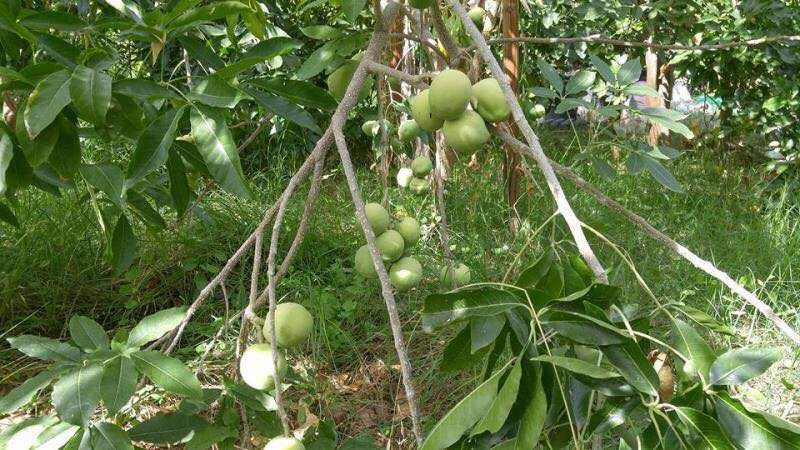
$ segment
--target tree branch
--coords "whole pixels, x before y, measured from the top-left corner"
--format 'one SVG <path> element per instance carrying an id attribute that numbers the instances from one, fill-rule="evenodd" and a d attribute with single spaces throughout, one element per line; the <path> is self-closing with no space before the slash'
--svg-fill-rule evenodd
<path id="1" fill-rule="evenodd" d="M 722 50 L 742 46 L 753 46 L 776 42 L 800 42 L 800 35 L 786 35 L 772 36 L 724 43 L 695 45 L 667 44 L 627 41 L 605 37 L 599 34 L 593 35 L 561 38 L 535 37 L 497 38 L 487 42 L 491 45 L 503 44 L 513 42 L 543 44 L 597 43 L 626 47 L 647 47 L 658 50 L 691 51 L 707 51 Z M 473 50 L 477 47 L 473 45 L 466 50 L 469 51 Z"/>
<path id="2" fill-rule="evenodd" d="M 254 141 L 264 130 L 270 123 L 273 116 L 272 114 L 267 114 L 259 121 L 256 129 L 242 142 L 237 149 L 237 153 L 240 153 Z"/>
<path id="3" fill-rule="evenodd" d="M 423 80 L 432 78 L 434 75 L 425 73 L 416 75 L 412 75 L 379 63 L 372 61 L 367 61 L 366 64 L 367 70 L 373 73 L 380 74 L 392 77 L 421 89 L 425 89 L 429 86 Z"/>
<path id="4" fill-rule="evenodd" d="M 580 189 L 593 197 L 604 206 L 624 216 L 633 224 L 644 231 L 650 237 L 660 242 L 666 247 L 685 259 L 697 268 L 721 282 L 755 308 L 771 321 L 796 345 L 800 346 L 800 334 L 782 319 L 765 303 L 754 294 L 735 281 L 726 273 L 719 269 L 712 263 L 703 259 L 684 246 L 654 227 L 642 217 L 627 209 L 621 204 L 610 198 L 570 169 L 551 160 L 550 162 L 557 173 L 571 181 Z M 530 158 L 535 157 L 531 148 L 515 138 L 505 130 L 497 129 L 497 133 L 502 140 L 515 148 L 524 155 Z"/>
<path id="5" fill-rule="evenodd" d="M 512 90 L 502 69 L 487 44 L 483 36 L 469 17 L 459 0 L 447 0 L 453 10 L 460 18 L 467 32 L 488 65 L 494 77 L 498 82 L 510 107 L 514 120 L 533 151 L 534 159 L 542 172 L 557 206 L 558 210 L 565 220 L 580 253 L 597 278 L 603 282 L 607 282 L 607 276 L 600 262 L 592 250 L 583 232 L 581 225 L 564 194 L 563 190 L 546 156 L 536 135 L 527 121 L 517 99 Z"/>
<path id="6" fill-rule="evenodd" d="M 444 59 L 449 62 L 456 61 L 460 58 L 463 51 L 455 42 L 447 29 L 446 25 L 444 22 L 438 0 L 437 0 L 428 8 L 432 19 L 433 26 L 439 39 L 446 51 L 446 56 Z"/>
<path id="7" fill-rule="evenodd" d="M 444 59 L 447 59 L 445 54 L 441 51 L 434 41 L 428 40 L 406 33 L 388 33 L 389 37 L 400 37 L 404 39 L 413 41 L 418 43 L 427 47 L 433 51 L 439 56 Z"/>

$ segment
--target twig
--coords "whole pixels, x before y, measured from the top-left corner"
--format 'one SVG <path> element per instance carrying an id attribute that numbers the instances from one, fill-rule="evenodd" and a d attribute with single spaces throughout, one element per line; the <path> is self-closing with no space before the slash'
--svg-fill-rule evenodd
<path id="1" fill-rule="evenodd" d="M 455 42 L 447 29 L 446 25 L 444 22 L 438 0 L 437 0 L 427 9 L 429 10 L 433 25 L 439 40 L 442 44 L 446 52 L 446 57 L 444 58 L 448 63 L 459 60 L 463 51 Z M 452 66 L 454 64 L 448 64 Z"/>
<path id="2" fill-rule="evenodd" d="M 514 120 L 533 151 L 534 159 L 542 172 L 558 208 L 572 234 L 573 238 L 580 253 L 596 277 L 603 282 L 607 282 L 607 276 L 601 264 L 588 243 L 579 221 L 571 207 L 536 135 L 527 121 L 517 99 L 514 94 L 502 69 L 487 44 L 483 36 L 469 17 L 467 12 L 458 0 L 447 0 L 453 10 L 460 18 L 466 30 L 491 70 L 494 77 L 499 83 L 510 106 Z"/>
<path id="3" fill-rule="evenodd" d="M 434 175 L 436 187 L 437 206 L 440 217 L 440 221 L 437 228 L 439 232 L 441 241 L 447 261 L 447 269 L 451 282 L 451 288 L 454 289 L 458 288 L 454 270 L 454 264 L 455 258 L 450 248 L 449 237 L 449 228 L 447 220 L 446 209 L 444 195 L 444 181 L 443 172 L 444 168 L 443 145 L 436 145 L 435 157 L 436 165 L 434 169 Z"/>
<path id="4" fill-rule="evenodd" d="M 254 141 L 263 131 L 270 123 L 273 116 L 271 114 L 267 114 L 259 121 L 257 127 L 244 141 L 237 149 L 237 153 L 240 153 Z"/>
<path id="5" fill-rule="evenodd" d="M 569 168 L 550 160 L 550 162 L 557 173 L 571 181 L 580 189 L 593 197 L 604 206 L 626 217 L 632 223 L 644 231 L 652 238 L 658 241 L 671 250 L 690 262 L 695 267 L 721 282 L 759 311 L 796 344 L 800 346 L 800 334 L 796 331 L 775 313 L 772 308 L 761 300 L 753 293 L 735 281 L 726 273 L 719 269 L 712 263 L 703 259 L 684 246 L 654 227 L 643 218 L 607 196 L 598 189 L 583 179 Z M 529 158 L 533 158 L 533 153 L 530 147 L 516 139 L 504 130 L 499 130 L 498 135 L 507 143 L 513 146 Z"/>
<path id="6" fill-rule="evenodd" d="M 446 59 L 446 55 L 441 51 L 434 41 L 425 39 L 411 34 L 405 33 L 388 33 L 388 37 L 400 37 L 404 39 L 413 41 L 418 43 L 427 47 L 433 51 L 439 56 L 444 59 Z"/>
<path id="7" fill-rule="evenodd" d="M 193 89 L 193 84 L 192 75 L 189 56 L 188 52 L 184 47 L 183 52 L 183 64 L 185 68 L 186 76 L 186 81 L 189 89 Z"/>
<path id="8" fill-rule="evenodd" d="M 412 75 L 379 63 L 372 61 L 367 61 L 366 64 L 367 70 L 373 73 L 385 75 L 399 80 L 422 89 L 429 87 L 423 80 L 433 78 L 432 74 L 425 73 L 416 75 Z"/>
<path id="9" fill-rule="evenodd" d="M 514 42 L 544 44 L 597 43 L 628 47 L 647 47 L 660 50 L 691 51 L 699 51 L 720 50 L 743 46 L 753 46 L 776 42 L 800 42 L 800 35 L 786 35 L 772 36 L 746 40 L 714 44 L 689 45 L 675 44 L 665 44 L 619 40 L 606 37 L 599 34 L 585 36 L 558 38 L 534 37 L 498 38 L 490 40 L 488 44 L 493 45 Z M 466 50 L 469 51 L 473 50 L 477 47 L 473 45 Z"/>

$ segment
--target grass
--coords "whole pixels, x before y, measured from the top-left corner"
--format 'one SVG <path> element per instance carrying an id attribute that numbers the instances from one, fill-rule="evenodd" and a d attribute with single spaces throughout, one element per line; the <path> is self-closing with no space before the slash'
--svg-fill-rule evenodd
<path id="1" fill-rule="evenodd" d="M 121 277 L 115 277 L 103 258 L 102 240 L 91 209 L 79 188 L 58 199 L 33 190 L 21 196 L 20 230 L 0 227 L 0 333 L 4 337 L 25 333 L 67 338 L 66 320 L 75 313 L 94 317 L 108 329 L 129 327 L 139 318 L 162 308 L 189 303 L 257 224 L 265 207 L 275 200 L 301 156 L 279 146 L 269 146 L 268 158 L 252 148 L 250 172 L 256 199 L 246 202 L 212 190 L 202 197 L 203 214 L 170 223 L 169 229 L 156 233 L 136 226 L 139 243 L 136 267 Z M 305 242 L 279 292 L 280 298 L 305 304 L 319 323 L 312 342 L 294 358 L 292 409 L 304 409 L 321 419 L 333 418 L 347 437 L 366 431 L 385 438 L 409 435 L 397 422 L 405 413 L 391 338 L 379 289 L 354 274 L 351 259 L 363 240 L 355 219 L 341 170 L 329 161 L 324 191 Z M 761 196 L 758 169 L 707 149 L 689 152 L 668 167 L 689 191 L 683 195 L 670 193 L 646 175 L 604 180 L 584 165 L 577 170 L 609 195 L 753 289 L 793 326 L 799 329 L 800 243 L 798 202 L 789 190 Z M 570 248 L 564 225 L 556 221 L 525 245 L 532 232 L 553 213 L 553 205 L 540 178 L 527 185 L 518 208 L 524 226 L 517 238 L 508 231 L 499 152 L 481 152 L 477 171 L 457 163 L 446 189 L 454 255 L 471 267 L 474 281 L 499 281 L 515 259 L 522 264 L 535 260 L 551 238 Z M 775 329 L 737 297 L 571 186 L 564 187 L 579 217 L 627 252 L 660 302 L 681 301 L 707 312 L 734 330 L 734 338 L 717 337 L 720 344 L 785 344 Z M 427 272 L 419 290 L 398 296 L 427 425 L 431 424 L 474 386 L 470 381 L 478 373 L 442 374 L 436 369 L 443 346 L 455 330 L 442 335 L 423 335 L 419 322 L 422 298 L 436 290 L 442 251 L 432 226 L 438 219 L 430 197 L 420 198 L 392 187 L 390 194 L 392 209 L 418 217 L 427 235 L 413 250 Z M 197 354 L 225 319 L 219 291 L 189 326 L 180 353 L 189 358 Z M 650 301 L 638 287 L 632 274 L 608 246 L 590 236 L 613 281 L 625 287 L 625 301 L 650 308 Z M 751 387 L 763 393 L 763 405 L 775 409 L 796 393 L 788 388 L 776 389 L 780 379 L 800 386 L 797 373 L 779 367 L 766 375 L 767 382 Z M 30 375 L 30 363 L 6 347 L 0 346 L 0 384 L 13 385 Z M 248 263 L 233 272 L 226 285 L 232 310 L 246 304 L 249 267 Z M 554 158 L 570 163 L 569 137 L 559 132 L 544 132 L 541 140 Z M 207 362 L 219 372 L 229 370 L 229 357 L 235 337 L 231 331 Z M 294 198 L 282 236 L 284 251 L 291 240 L 305 197 L 302 191 Z M 358 172 L 366 199 L 381 198 L 377 175 L 363 168 Z"/>

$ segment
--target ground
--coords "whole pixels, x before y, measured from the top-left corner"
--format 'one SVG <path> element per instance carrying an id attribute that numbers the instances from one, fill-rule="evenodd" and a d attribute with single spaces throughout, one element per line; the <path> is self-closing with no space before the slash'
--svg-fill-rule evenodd
<path id="1" fill-rule="evenodd" d="M 105 261 L 93 212 L 82 190 L 65 192 L 61 199 L 31 190 L 20 196 L 20 230 L 0 227 L 0 338 L 31 333 L 66 339 L 66 322 L 72 314 L 90 315 L 109 329 L 129 327 L 139 318 L 162 308 L 188 304 L 254 228 L 266 206 L 272 203 L 303 156 L 290 146 L 261 148 L 254 144 L 247 152 L 270 154 L 268 166 L 253 162 L 244 170 L 251 175 L 256 197 L 246 202 L 214 190 L 202 195 L 202 211 L 157 233 L 137 226 L 139 241 L 137 264 L 123 277 L 115 277 Z M 351 437 L 366 433 L 379 441 L 408 442 L 410 435 L 406 409 L 384 307 L 377 285 L 354 275 L 352 258 L 363 239 L 351 206 L 342 171 L 329 160 L 323 195 L 306 240 L 279 292 L 280 299 L 303 303 L 317 319 L 312 342 L 291 354 L 291 410 L 304 410 L 296 424 L 333 418 L 341 435 Z M 800 250 L 798 194 L 786 188 L 766 190 L 759 166 L 735 154 L 704 147 L 689 151 L 668 167 L 687 189 L 686 195 L 669 192 L 647 175 L 602 179 L 586 166 L 577 166 L 578 171 L 609 195 L 755 291 L 795 328 L 800 328 L 798 309 Z M 554 212 L 542 180 L 529 184 L 518 209 L 524 224 L 517 238 L 508 231 L 500 174 L 501 152 L 487 149 L 479 153 L 476 166 L 457 161 L 446 192 L 452 247 L 456 256 L 471 267 L 474 281 L 496 281 L 536 258 L 550 238 L 567 240 L 563 223 L 547 227 L 534 238 L 531 233 Z M 787 342 L 770 323 L 721 285 L 667 251 L 650 238 L 565 182 L 566 191 L 579 217 L 626 252 L 661 303 L 682 302 L 704 311 L 731 328 L 734 336 L 714 335 L 718 348 L 740 344 L 783 345 Z M 471 388 L 479 373 L 441 374 L 436 367 L 448 335 L 427 335 L 420 328 L 420 308 L 425 294 L 439 290 L 440 244 L 431 226 L 437 219 L 430 197 L 418 197 L 392 187 L 390 194 L 391 207 L 418 217 L 426 234 L 413 251 L 426 269 L 420 289 L 397 295 L 426 426 L 430 426 Z M 786 358 L 745 390 L 753 402 L 795 422 L 799 421 L 797 352 L 786 351 Z M 225 318 L 224 302 L 218 291 L 190 324 L 179 353 L 189 359 L 199 355 Z M 651 302 L 637 286 L 633 274 L 609 246 L 589 236 L 602 261 L 611 271 L 611 281 L 625 286 L 625 302 L 648 308 Z M 41 366 L 0 343 L 0 394 L 27 378 Z M 224 372 L 230 374 L 229 356 L 235 337 L 231 330 L 209 356 L 206 383 L 216 384 Z M 552 158 L 570 164 L 574 153 L 567 132 L 542 130 L 543 146 Z M 249 269 L 247 264 L 227 282 L 232 311 L 246 304 Z M 366 199 L 380 202 L 379 177 L 362 163 L 359 174 Z M 282 240 L 287 247 L 305 198 L 302 192 L 293 202 Z"/>

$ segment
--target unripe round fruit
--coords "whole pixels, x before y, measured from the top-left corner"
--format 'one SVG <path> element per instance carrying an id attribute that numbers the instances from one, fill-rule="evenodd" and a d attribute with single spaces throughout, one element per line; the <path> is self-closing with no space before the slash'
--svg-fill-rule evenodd
<path id="1" fill-rule="evenodd" d="M 251 345 L 243 353 L 240 362 L 240 373 L 243 380 L 248 386 L 258 390 L 266 390 L 271 389 L 274 385 L 273 373 L 270 369 L 271 365 L 272 351 L 270 344 L 264 343 Z M 287 367 L 283 354 L 277 350 L 278 361 L 277 368 L 280 375 L 285 374 Z"/>
<path id="2" fill-rule="evenodd" d="M 358 61 L 349 61 L 335 70 L 328 76 L 327 81 L 328 89 L 334 98 L 341 101 L 345 94 L 348 86 L 358 66 Z M 370 76 L 365 81 L 358 96 L 358 101 L 362 100 L 368 96 L 372 89 L 373 81 Z"/>
<path id="3" fill-rule="evenodd" d="M 480 29 L 482 29 L 484 16 L 485 16 L 486 12 L 483 8 L 479 7 L 473 7 L 468 11 L 468 15 L 473 22 Z"/>
<path id="4" fill-rule="evenodd" d="M 275 316 L 275 330 L 278 346 L 287 348 L 296 346 L 307 340 L 313 331 L 313 317 L 305 307 L 297 303 L 289 302 L 277 304 Z M 263 328 L 263 335 L 267 342 L 271 341 L 271 337 L 269 332 L 268 321 L 265 320 Z"/>
<path id="5" fill-rule="evenodd" d="M 271 439 L 264 448 L 264 450 L 305 450 L 304 445 L 298 440 L 292 437 L 279 437 Z"/>
<path id="6" fill-rule="evenodd" d="M 430 190 L 430 186 L 428 181 L 425 179 L 416 177 L 411 180 L 409 184 L 409 188 L 414 194 L 418 195 L 422 195 L 426 193 Z"/>
<path id="7" fill-rule="evenodd" d="M 365 211 L 367 219 L 375 235 L 380 235 L 388 229 L 390 222 L 390 216 L 384 207 L 377 203 L 367 203 L 365 206 Z"/>
<path id="8" fill-rule="evenodd" d="M 493 78 L 486 78 L 475 84 L 472 88 L 472 98 L 471 100 L 473 108 L 480 114 L 482 118 L 489 122 L 498 122 L 506 120 L 510 114 L 510 108 L 504 96 L 501 88 L 497 80 Z"/>
<path id="9" fill-rule="evenodd" d="M 399 291 L 406 291 L 418 285 L 422 277 L 422 266 L 417 260 L 411 257 L 404 257 L 391 266 L 389 273 L 389 275 L 392 285 Z"/>
<path id="10" fill-rule="evenodd" d="M 363 123 L 361 128 L 363 133 L 369 137 L 373 137 L 377 135 L 380 130 L 380 123 L 376 120 L 370 120 Z"/>
<path id="11" fill-rule="evenodd" d="M 436 118 L 431 114 L 429 100 L 429 89 L 425 89 L 412 99 L 411 104 L 411 115 L 413 118 L 422 129 L 432 132 L 442 127 L 443 123 L 443 119 Z"/>
<path id="12" fill-rule="evenodd" d="M 418 242 L 421 236 L 419 222 L 415 219 L 411 217 L 406 217 L 396 225 L 395 230 L 403 237 L 406 248 L 412 246 Z"/>
<path id="13" fill-rule="evenodd" d="M 420 128 L 416 121 L 412 119 L 413 120 L 407 120 L 400 124 L 398 131 L 398 136 L 400 140 L 404 142 L 408 142 L 412 141 L 418 137 L 420 133 Z"/>
<path id="14" fill-rule="evenodd" d="M 401 188 L 405 188 L 409 186 L 409 184 L 413 177 L 413 173 L 412 169 L 408 168 L 401 168 L 398 172 L 396 177 L 397 183 Z"/>
<path id="15" fill-rule="evenodd" d="M 456 284 L 456 287 L 460 287 L 469 284 L 471 277 L 471 271 L 465 264 L 461 263 L 453 267 L 454 276 Z M 443 286 L 448 288 L 452 286 L 452 279 L 450 275 L 449 266 L 444 266 L 440 272 L 440 281 Z"/>
<path id="16" fill-rule="evenodd" d="M 460 117 L 465 110 L 470 100 L 472 87 L 469 79 L 466 74 L 457 70 L 448 69 L 443 71 L 434 77 L 429 90 L 428 100 L 431 114 L 435 117 L 446 120 L 454 120 Z"/>
<path id="17" fill-rule="evenodd" d="M 373 279 L 378 277 L 369 249 L 367 245 L 364 245 L 358 249 L 355 255 L 355 269 L 360 275 L 366 278 Z"/>
<path id="18" fill-rule="evenodd" d="M 431 172 L 433 168 L 433 164 L 430 158 L 426 156 L 418 156 L 412 161 L 411 165 L 411 169 L 416 177 L 422 178 L 426 176 Z"/>
<path id="19" fill-rule="evenodd" d="M 489 140 L 490 136 L 484 121 L 479 114 L 471 110 L 467 110 L 456 120 L 451 120 L 445 121 L 443 128 L 443 134 L 448 145 L 456 151 L 462 153 L 470 153 L 479 149 Z"/>
<path id="20" fill-rule="evenodd" d="M 384 262 L 391 262 L 400 258 L 404 252 L 405 244 L 403 237 L 400 233 L 394 230 L 388 230 L 376 238 L 376 244 Z"/>
<path id="21" fill-rule="evenodd" d="M 530 112 L 531 116 L 538 119 L 539 118 L 544 117 L 546 113 L 546 111 L 545 107 L 541 104 L 536 104 L 531 108 Z"/>
<path id="22" fill-rule="evenodd" d="M 419 9 L 424 9 L 429 7 L 433 4 L 433 0 L 409 0 L 409 4 L 413 7 Z"/>

